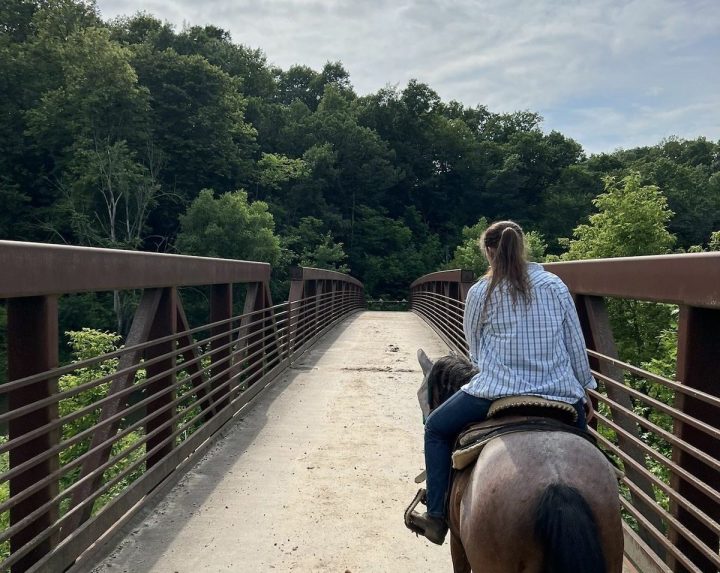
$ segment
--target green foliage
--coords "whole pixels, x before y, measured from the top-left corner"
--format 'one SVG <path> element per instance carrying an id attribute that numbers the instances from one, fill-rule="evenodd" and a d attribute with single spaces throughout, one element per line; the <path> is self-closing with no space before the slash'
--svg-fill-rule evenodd
<path id="1" fill-rule="evenodd" d="M 251 258 L 348 268 L 370 288 L 369 295 L 407 294 L 405 281 L 450 263 L 483 272 L 485 263 L 463 233 L 479 221 L 512 218 L 543 236 L 539 243 L 530 245 L 535 259 L 560 255 L 573 229 L 580 229 L 568 257 L 623 256 L 672 248 L 645 224 L 649 211 L 637 213 L 631 198 L 643 194 L 665 200 L 663 225 L 683 251 L 708 242 L 711 231 L 720 228 L 720 145 L 702 138 L 685 141 L 673 137 L 654 146 L 585 157 L 581 145 L 560 133 L 544 130 L 542 117 L 531 110 L 496 114 L 483 105 L 467 107 L 456 101 L 444 102 L 432 87 L 416 80 L 358 97 L 341 62 L 328 62 L 318 71 L 302 64 L 283 70 L 269 64 L 263 52 L 234 42 L 229 32 L 215 25 L 187 25 L 181 31 L 145 12 L 103 23 L 94 2 L 78 0 L 9 0 L 0 6 L 0 180 L 0 238 L 166 251 L 225 252 L 250 259 L 206 226 L 207 238 L 193 242 L 184 229 L 179 240 L 181 219 L 204 189 L 213 189 L 218 196 L 245 188 L 251 200 L 264 200 L 276 226 L 273 230 L 285 250 L 280 260 L 277 248 Z M 615 226 L 601 220 L 578 227 L 592 212 L 594 206 L 609 213 L 608 200 L 633 215 Z M 380 247 L 373 231 L 381 220 L 387 245 L 401 249 L 397 254 Z M 300 229 L 313 219 L 323 223 L 309 234 Z M 635 189 L 621 197 L 628 176 Z M 614 249 L 599 248 L 611 241 Z M 283 280 L 284 269 L 273 274 Z M 615 182 L 603 186 L 605 176 Z"/>
<path id="2" fill-rule="evenodd" d="M 308 174 L 306 163 L 301 159 L 293 159 L 277 154 L 273 154 L 263 153 L 261 159 L 256 162 L 259 170 L 258 181 L 264 188 L 271 190 L 279 190 L 283 184 L 293 180 L 305 178 Z"/>
<path id="3" fill-rule="evenodd" d="M 470 227 L 463 227 L 462 232 L 463 241 L 456 249 L 453 258 L 446 266 L 448 268 L 458 268 L 474 271 L 476 278 L 484 275 L 488 268 L 487 260 L 480 245 L 480 240 L 483 234 L 489 225 L 488 221 L 483 217 L 474 225 Z"/>
<path id="4" fill-rule="evenodd" d="M 574 231 L 574 239 L 569 242 L 569 250 L 563 258 L 568 260 L 661 254 L 669 252 L 675 242 L 675 237 L 665 228 L 673 213 L 667 208 L 667 201 L 656 186 L 641 186 L 639 175 L 635 174 L 626 177 L 619 181 L 609 177 L 605 183 L 605 192 L 597 197 L 593 203 L 599 211 L 589 217 L 589 224 L 579 225 Z"/>
<path id="5" fill-rule="evenodd" d="M 10 496 L 10 489 L 9 480 L 0 483 L 0 503 L 5 502 Z M 10 522 L 10 510 L 0 513 L 0 531 L 5 531 L 9 528 Z M 7 472 L 9 469 L 9 451 L 0 455 L 0 474 Z M 10 553 L 10 541 L 7 540 L 0 545 L 0 560 L 6 559 Z M 6 435 L 0 433 L 0 445 L 4 445 L 8 439 Z"/>
<path id="6" fill-rule="evenodd" d="M 544 262 L 548 246 L 542 234 L 536 231 L 529 231 L 525 233 L 525 240 L 528 260 L 535 262 Z"/>
<path id="7" fill-rule="evenodd" d="M 462 231 L 463 241 L 456 249 L 452 260 L 444 266 L 449 269 L 459 268 L 474 271 L 475 276 L 479 277 L 485 274 L 488 268 L 488 263 L 480 245 L 482 235 L 489 225 L 487 219 L 481 218 L 473 227 L 464 227 Z M 525 232 L 526 255 L 529 261 L 544 262 L 547 245 L 542 235 L 536 231 Z"/>
<path id="8" fill-rule="evenodd" d="M 355 252 L 353 273 L 362 278 L 368 293 L 379 292 L 382 298 L 402 298 L 407 292 L 407 286 L 413 279 L 436 269 L 439 263 L 440 244 L 437 236 L 429 231 L 425 225 L 417 217 L 417 211 L 409 209 L 403 218 L 394 220 L 374 210 L 364 207 L 359 209 L 354 230 L 355 246 L 351 247 L 351 252 Z"/>
<path id="9" fill-rule="evenodd" d="M 248 202 L 247 192 L 241 190 L 223 194 L 216 198 L 212 189 L 204 189 L 180 218 L 181 228 L 176 245 L 181 253 L 202 256 L 267 262 L 274 265 L 280 254 L 280 243 L 274 232 L 274 222 L 272 214 L 268 212 L 267 204 L 261 201 Z"/>
<path id="10" fill-rule="evenodd" d="M 670 251 L 676 239 L 665 227 L 673 214 L 667 206 L 667 200 L 655 186 L 641 186 L 639 175 L 633 174 L 618 181 L 612 178 L 606 179 L 606 191 L 593 201 L 598 211 L 589 217 L 589 224 L 579 225 L 574 232 L 574 239 L 569 242 L 569 251 L 562 257 L 567 260 L 662 254 Z M 658 337 L 669 325 L 671 310 L 670 306 L 629 300 L 610 300 L 609 309 L 613 330 L 621 358 L 637 364 L 650 360 L 658 350 Z"/>
<path id="11" fill-rule="evenodd" d="M 346 263 L 347 257 L 342 243 L 336 243 L 330 231 L 324 231 L 325 226 L 322 221 L 313 217 L 304 217 L 294 231 L 290 231 L 285 240 L 286 248 L 292 252 L 289 264 L 348 272 L 349 268 Z"/>
<path id="12" fill-rule="evenodd" d="M 71 331 L 66 333 L 69 338 L 73 356 L 73 362 L 78 362 L 107 354 L 117 349 L 121 339 L 118 334 L 84 328 L 79 331 Z M 59 391 L 67 391 L 111 374 L 117 370 L 118 358 L 110 358 L 87 367 L 79 368 L 59 378 Z M 59 401 L 59 413 L 62 418 L 82 408 L 90 407 L 99 400 L 107 396 L 110 383 L 103 383 Z M 62 441 L 67 440 L 92 427 L 99 421 L 99 408 L 62 425 Z M 143 473 L 145 467 L 141 464 L 97 498 L 93 506 L 93 512 L 97 511 Z M 110 481 L 144 455 L 144 445 L 124 455 L 103 473 L 103 483 Z M 60 465 L 64 466 L 76 459 L 88 450 L 92 438 L 88 437 L 60 451 Z M 136 429 L 115 442 L 111 451 L 111 458 L 120 455 L 135 444 L 142 436 L 142 432 Z M 60 487 L 63 491 L 78 479 L 80 468 L 75 468 L 61 476 Z M 61 502 L 61 512 L 65 512 L 69 507 L 70 497 Z M 136 375 L 137 381 L 142 381 L 146 375 L 141 369 Z"/>
<path id="13" fill-rule="evenodd" d="M 711 251 L 720 251 L 720 231 L 716 231 L 711 233 L 710 242 L 709 240 L 708 249 Z"/>

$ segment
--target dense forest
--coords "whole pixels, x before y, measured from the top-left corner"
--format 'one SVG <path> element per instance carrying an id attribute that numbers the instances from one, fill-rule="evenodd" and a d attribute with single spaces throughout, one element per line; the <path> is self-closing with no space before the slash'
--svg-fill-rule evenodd
<path id="1" fill-rule="evenodd" d="M 284 71 L 268 63 L 263 51 L 235 43 L 225 30 L 212 26 L 177 29 L 145 13 L 104 22 L 93 2 L 76 0 L 5 0 L 0 11 L 0 238 L 269 261 L 279 284 L 287 277 L 287 267 L 298 264 L 344 270 L 361 279 L 370 297 L 403 297 L 415 277 L 442 268 L 461 266 L 483 271 L 475 240 L 489 220 L 514 218 L 530 232 L 533 257 L 579 258 L 644 254 L 711 248 L 714 231 L 720 229 L 720 144 L 701 138 L 689 141 L 671 138 L 654 146 L 587 156 L 579 143 L 557 132 L 544 130 L 541 116 L 529 110 L 498 114 L 480 104 L 472 107 L 456 101 L 444 102 L 430 86 L 417 81 L 359 97 L 341 62 L 329 62 L 319 71 L 299 64 Z"/>

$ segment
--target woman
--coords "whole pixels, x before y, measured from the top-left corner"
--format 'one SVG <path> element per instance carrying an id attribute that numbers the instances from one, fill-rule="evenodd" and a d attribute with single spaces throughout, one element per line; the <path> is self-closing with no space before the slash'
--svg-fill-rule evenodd
<path id="1" fill-rule="evenodd" d="M 481 239 L 481 246 L 490 265 L 489 272 L 468 291 L 464 317 L 464 330 L 472 361 L 479 371 L 465 386 L 430 414 L 425 423 L 425 456 L 427 475 L 427 512 L 416 518 L 429 540 L 442 545 L 447 531 L 445 497 L 449 486 L 452 446 L 460 431 L 469 424 L 483 421 L 493 400 L 511 395 L 532 395 L 573 404 L 578 412 L 578 426 L 585 428 L 586 418 L 583 406 L 586 390 L 597 386 L 591 374 L 579 321 L 572 298 L 567 288 L 558 277 L 544 270 L 540 265 L 526 260 L 524 237 L 521 227 L 512 221 L 502 221 L 491 224 Z"/>

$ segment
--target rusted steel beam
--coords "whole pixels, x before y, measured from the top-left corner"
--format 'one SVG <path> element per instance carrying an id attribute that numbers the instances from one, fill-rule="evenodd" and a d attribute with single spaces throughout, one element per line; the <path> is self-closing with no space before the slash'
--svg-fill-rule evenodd
<path id="1" fill-rule="evenodd" d="M 336 271 L 306 267 L 292 267 L 290 270 L 290 275 L 291 281 L 299 281 L 304 280 L 308 281 L 329 280 L 341 280 L 348 283 L 353 284 L 362 288 L 362 283 L 357 279 L 349 275 Z"/>
<path id="2" fill-rule="evenodd" d="M 175 334 L 177 327 L 176 288 L 164 288 L 149 335 L 151 340 L 160 338 Z M 166 374 L 147 387 L 147 395 L 151 396 L 175 385 L 176 377 L 176 355 L 150 365 L 146 369 L 148 378 Z M 176 342 L 172 340 L 154 345 L 145 351 L 146 360 L 172 352 L 176 346 Z M 147 405 L 146 410 L 148 417 L 175 399 L 175 390 L 161 395 Z M 174 412 L 170 410 L 165 410 L 146 422 L 146 433 L 150 433 L 168 421 L 174 419 Z M 173 443 L 167 443 L 146 460 L 148 469 L 158 463 L 173 450 Z M 172 426 L 166 428 L 148 440 L 145 451 L 149 451 L 157 446 L 173 433 Z"/>
<path id="3" fill-rule="evenodd" d="M 678 304 L 707 308 L 720 308 L 720 253 L 693 253 L 687 254 L 605 259 L 552 263 L 544 264 L 545 269 L 559 276 L 574 294 L 614 297 Z"/>
<path id="4" fill-rule="evenodd" d="M 443 282 L 463 283 L 471 285 L 475 282 L 475 276 L 473 272 L 474 271 L 458 269 L 453 270 L 439 271 L 425 275 L 415 280 L 410 286 L 411 290 L 426 283 Z"/>
<path id="5" fill-rule="evenodd" d="M 9 302 L 7 323 L 8 341 L 8 371 L 10 380 L 18 379 L 40 372 L 48 371 L 58 366 L 58 304 L 55 296 L 16 299 Z M 58 419 L 58 406 L 56 402 L 35 410 L 32 414 L 9 420 L 8 427 L 10 441 Z M 53 429 L 9 451 L 10 470 L 59 444 L 59 429 Z M 57 377 L 38 381 L 28 386 L 11 391 L 8 396 L 8 409 L 12 410 L 54 395 L 58 390 Z M 58 454 L 51 456 L 18 475 L 10 479 L 10 497 L 17 495 L 57 470 L 59 466 Z M 10 525 L 17 523 L 53 499 L 58 493 L 58 481 L 54 480 L 10 509 Z M 58 517 L 57 503 L 11 538 L 11 551 L 17 551 L 56 521 Z M 44 555 L 50 552 L 57 543 L 57 535 L 45 539 L 12 566 L 12 573 L 20 573 L 27 570 Z"/>
<path id="6" fill-rule="evenodd" d="M 271 269 L 268 263 L 241 261 L 130 251 L 7 241 L 0 241 L 0 267 L 3 271 L 3 280 L 0 284 L 0 298 L 9 298 L 85 292 L 182 286 L 269 281 Z"/>
<path id="7" fill-rule="evenodd" d="M 720 311 L 682 305 L 679 311 L 677 377 L 682 384 L 715 396 L 720 396 L 720 387 L 718 375 L 718 363 L 720 352 Z M 720 504 L 706 496 L 691 483 L 675 473 L 671 473 L 671 485 L 675 490 L 699 507 L 716 522 L 720 522 Z M 685 414 L 714 426 L 718 423 L 720 412 L 717 407 L 680 392 L 675 394 L 675 406 Z M 677 419 L 674 430 L 676 436 L 720 460 L 720 441 Z M 720 540 L 714 531 L 683 508 L 673 503 L 671 511 L 685 527 L 710 547 L 717 548 Z M 702 482 L 709 484 L 717 484 L 717 471 L 678 448 L 673 448 L 673 461 Z M 702 571 L 715 571 L 714 564 L 683 537 L 673 530 L 671 534 L 671 541 Z M 683 573 L 688 570 L 680 563 L 674 562 L 673 571 Z"/>
<path id="8" fill-rule="evenodd" d="M 302 326 L 302 322 L 300 317 L 304 307 L 303 298 L 305 288 L 305 284 L 302 278 L 302 273 L 300 273 L 300 279 L 292 279 L 288 300 L 288 330 L 287 353 L 286 361 L 289 365 L 296 348 L 299 336 Z"/>
<path id="9" fill-rule="evenodd" d="M 229 333 L 233 324 L 229 322 L 213 328 L 211 332 L 213 336 L 227 332 L 226 336 L 215 339 L 211 342 L 211 362 L 213 366 L 211 373 L 213 377 L 220 371 L 225 370 L 226 372 L 215 379 L 212 385 L 213 389 L 224 385 L 230 378 L 229 370 L 232 353 L 230 346 L 219 351 L 218 349 L 230 343 L 231 337 Z M 211 297 L 210 324 L 232 318 L 233 299 L 231 283 L 211 286 Z M 222 391 L 215 395 L 215 408 L 220 409 L 226 406 L 228 402 L 227 395 L 231 389 L 226 385 Z"/>
<path id="10" fill-rule="evenodd" d="M 243 362 L 262 348 L 263 340 L 264 315 L 256 312 L 266 308 L 265 289 L 263 283 L 253 283 L 248 285 L 239 334 L 239 338 L 245 340 L 240 344 L 244 347 L 238 354 L 236 361 Z M 263 369 L 263 357 L 254 357 L 249 366 L 245 378 L 250 380 L 250 385 L 258 379 L 258 375 Z"/>
<path id="11" fill-rule="evenodd" d="M 618 358 L 616 346 L 605 303 L 602 298 L 593 296 L 576 296 L 576 305 L 587 348 L 591 349 L 613 358 Z M 621 384 L 624 380 L 624 375 L 621 369 L 610 363 L 591 357 L 591 367 Z M 654 492 L 650 481 L 645 474 L 632 467 L 625 467 L 628 478 L 638 485 L 648 496 L 654 498 Z M 627 415 L 615 408 L 611 408 L 613 420 L 629 434 L 638 438 L 639 432 L 637 424 Z M 618 443 L 621 449 L 639 464 L 645 467 L 644 453 L 631 441 L 618 435 Z M 632 412 L 633 406 L 630 396 L 620 388 L 608 384 L 605 389 L 608 397 Z M 638 496 L 632 496 L 634 505 L 658 530 L 662 530 L 662 521 Z M 648 532 L 641 528 L 640 535 L 649 546 L 659 555 L 664 557 L 664 549 Z"/>

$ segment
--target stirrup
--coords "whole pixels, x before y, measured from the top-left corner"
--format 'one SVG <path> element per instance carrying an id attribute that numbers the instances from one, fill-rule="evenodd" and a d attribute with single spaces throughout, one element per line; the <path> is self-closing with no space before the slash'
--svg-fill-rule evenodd
<path id="1" fill-rule="evenodd" d="M 413 515 L 415 515 L 414 510 L 420 502 L 427 506 L 426 491 L 423 487 L 418 491 L 413 500 L 405 511 L 404 516 L 404 521 L 407 528 L 418 535 L 425 535 L 425 530 L 414 522 Z"/>

